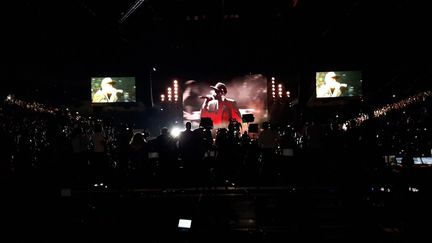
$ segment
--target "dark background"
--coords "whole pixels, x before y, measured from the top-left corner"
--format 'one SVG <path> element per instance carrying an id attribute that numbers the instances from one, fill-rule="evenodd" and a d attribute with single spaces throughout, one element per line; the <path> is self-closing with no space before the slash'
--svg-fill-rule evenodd
<path id="1" fill-rule="evenodd" d="M 192 79 L 220 80 L 251 73 L 261 73 L 269 77 L 275 76 L 290 86 L 291 76 L 300 76 L 300 100 L 305 101 L 310 97 L 316 70 L 363 70 L 364 94 L 371 100 L 382 100 L 395 92 L 412 93 L 429 87 L 431 42 L 428 31 L 431 18 L 424 1 L 395 0 L 391 1 L 277 1 L 185 0 L 147 0 L 121 24 L 120 19 L 135 2 L 130 0 L 115 1 L 74 0 L 66 1 L 31 1 L 25 0 L 6 3 L 2 6 L 1 25 L 2 39 L 1 50 L 3 62 L 1 70 L 2 95 L 12 93 L 47 103 L 73 104 L 90 98 L 88 93 L 91 76 L 136 76 L 138 101 L 150 106 L 149 88 L 150 69 L 157 66 L 157 71 L 152 74 L 154 94 L 159 94 L 175 77 L 181 81 Z"/>

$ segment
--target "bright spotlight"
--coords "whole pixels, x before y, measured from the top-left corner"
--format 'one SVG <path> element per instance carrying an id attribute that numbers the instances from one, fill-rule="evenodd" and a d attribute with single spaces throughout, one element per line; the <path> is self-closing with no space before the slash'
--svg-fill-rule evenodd
<path id="1" fill-rule="evenodd" d="M 190 229 L 191 227 L 192 220 L 188 219 L 179 219 L 178 228 L 181 228 Z"/>
<path id="2" fill-rule="evenodd" d="M 170 133 L 172 137 L 177 137 L 179 136 L 181 132 L 180 128 L 176 127 L 174 127 L 172 128 Z"/>

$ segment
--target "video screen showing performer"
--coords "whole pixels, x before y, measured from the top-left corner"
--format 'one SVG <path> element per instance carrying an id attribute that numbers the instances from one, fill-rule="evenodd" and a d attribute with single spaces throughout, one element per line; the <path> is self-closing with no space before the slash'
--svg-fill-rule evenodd
<path id="1" fill-rule="evenodd" d="M 362 79 L 360 71 L 337 71 L 339 72 L 332 71 L 327 72 L 316 72 L 316 97 L 319 98 L 347 97 L 356 97 L 362 95 Z"/>
<path id="2" fill-rule="evenodd" d="M 136 102 L 135 79 L 134 77 L 98 77 L 96 78 L 92 78 L 91 83 L 92 103 L 106 103 L 129 102 Z"/>
<path id="3" fill-rule="evenodd" d="M 267 118 L 267 80 L 263 75 L 257 74 L 235 78 L 229 81 L 223 82 L 216 82 L 213 84 L 205 82 L 199 82 L 194 80 L 190 80 L 185 83 L 185 87 L 183 95 L 183 114 L 184 122 L 191 122 L 193 127 L 198 127 L 202 118 L 211 118 L 214 128 L 227 128 L 229 124 L 235 121 L 240 124 L 242 123 L 242 115 L 247 114 L 253 114 L 255 118 L 254 123 L 265 121 Z"/>

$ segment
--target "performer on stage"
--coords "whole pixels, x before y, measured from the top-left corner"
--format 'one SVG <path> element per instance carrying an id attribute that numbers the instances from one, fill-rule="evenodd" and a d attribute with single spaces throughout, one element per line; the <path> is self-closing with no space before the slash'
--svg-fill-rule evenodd
<path id="1" fill-rule="evenodd" d="M 324 80 L 324 84 L 317 88 L 317 97 L 340 97 L 342 94 L 344 87 L 345 89 L 347 88 L 347 84 L 345 83 L 341 83 L 336 80 L 340 78 L 340 76 L 337 76 L 335 72 L 328 72 L 325 76 Z"/>
<path id="2" fill-rule="evenodd" d="M 219 82 L 214 86 L 209 86 L 213 89 L 210 94 L 206 96 L 201 96 L 201 98 L 205 99 L 201 109 L 201 118 L 205 118 L 204 117 L 212 119 L 215 128 L 227 128 L 231 120 L 235 120 L 239 123 L 241 123 L 241 114 L 238 108 L 235 100 L 231 99 L 225 97 L 227 93 L 227 89 L 224 83 Z"/>
<path id="3" fill-rule="evenodd" d="M 119 89 L 117 89 L 113 86 L 116 82 L 110 78 L 109 77 L 105 78 L 101 81 L 101 89 L 96 92 L 93 97 L 93 102 L 98 103 L 109 103 L 116 102 L 119 100 L 119 96 L 123 95 L 123 90 Z"/>

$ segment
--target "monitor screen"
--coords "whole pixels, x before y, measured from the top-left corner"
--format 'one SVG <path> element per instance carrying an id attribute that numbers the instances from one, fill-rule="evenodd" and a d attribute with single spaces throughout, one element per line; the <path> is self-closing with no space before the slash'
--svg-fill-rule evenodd
<path id="1" fill-rule="evenodd" d="M 178 226 L 178 228 L 183 228 L 190 229 L 191 227 L 192 220 L 188 219 L 179 219 Z"/>
<path id="2" fill-rule="evenodd" d="M 432 165 L 432 157 L 421 157 L 421 160 L 422 164 L 431 165 Z"/>
<path id="3" fill-rule="evenodd" d="M 432 163 L 432 157 L 414 157 L 413 160 L 415 165 L 431 165 Z"/>
<path id="4" fill-rule="evenodd" d="M 132 102 L 136 102 L 136 94 L 135 77 L 93 77 L 91 80 L 91 91 L 92 103 L 111 103 Z"/>
<path id="5" fill-rule="evenodd" d="M 398 157 L 394 158 L 396 159 L 396 164 L 398 165 L 402 165 L 402 157 Z"/>
<path id="6" fill-rule="evenodd" d="M 347 97 L 357 97 L 362 96 L 362 75 L 361 71 L 330 71 L 326 72 L 316 72 L 316 98 L 324 98 Z"/>
<path id="7" fill-rule="evenodd" d="M 224 81 L 202 81 L 190 80 L 185 83 L 183 95 L 183 116 L 184 122 L 191 122 L 193 127 L 198 127 L 202 121 L 206 121 L 210 118 L 213 128 L 227 128 L 230 122 L 235 119 L 240 124 L 243 122 L 242 115 L 248 114 L 252 114 L 254 118 L 254 123 L 261 123 L 267 120 L 267 79 L 261 74 L 243 76 Z M 242 129 L 247 129 L 247 123 L 242 123 Z"/>

